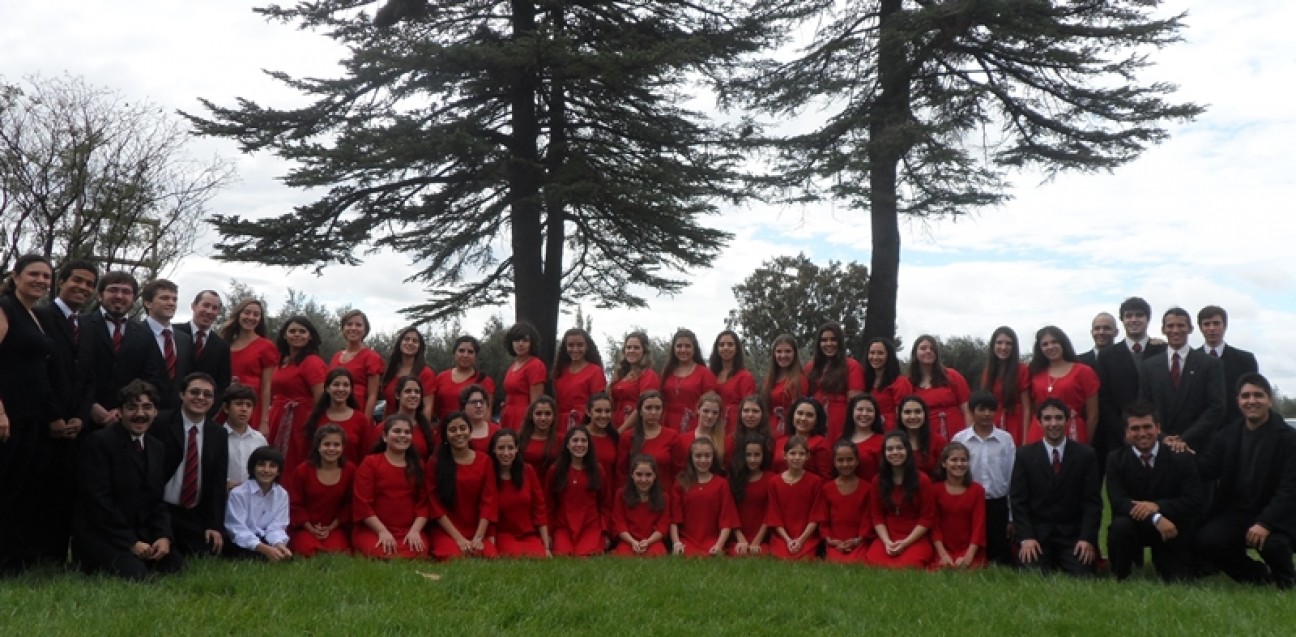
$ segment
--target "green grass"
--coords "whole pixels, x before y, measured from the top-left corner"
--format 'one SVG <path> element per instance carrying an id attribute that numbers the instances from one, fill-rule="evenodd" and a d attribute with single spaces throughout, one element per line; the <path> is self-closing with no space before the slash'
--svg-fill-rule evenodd
<path id="1" fill-rule="evenodd" d="M 688 635 L 1025 634 L 1161 635 L 1166 634 L 1289 634 L 1296 622 L 1296 605 L 1290 593 L 1236 585 L 1218 576 L 1192 585 L 1165 586 L 1147 573 L 1123 584 L 1106 579 L 1083 581 L 993 569 L 970 573 L 889 572 L 824 564 L 787 564 L 771 560 L 593 559 L 588 560 L 388 563 L 341 557 L 323 557 L 280 565 L 203 560 L 192 562 L 184 574 L 143 584 L 44 570 L 0 582 L 0 635 L 268 634 L 367 635 L 598 635 Z"/>

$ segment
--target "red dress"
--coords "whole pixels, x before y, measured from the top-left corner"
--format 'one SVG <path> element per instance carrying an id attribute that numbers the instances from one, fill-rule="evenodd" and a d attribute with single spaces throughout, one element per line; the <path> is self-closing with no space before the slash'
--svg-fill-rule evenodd
<path id="1" fill-rule="evenodd" d="M 905 377 L 898 377 L 889 385 L 875 389 L 870 392 L 878 404 L 878 416 L 883 418 L 883 426 L 886 432 L 898 427 L 899 419 L 897 412 L 899 400 L 905 395 L 901 391 L 907 391 L 910 386 Z"/>
<path id="2" fill-rule="evenodd" d="M 710 369 L 700 364 L 695 364 L 694 369 L 686 376 L 680 377 L 673 373 L 661 379 L 660 389 L 664 402 L 664 413 L 662 423 L 664 427 L 686 433 L 696 426 L 697 416 L 697 404 L 702 395 L 716 389 L 716 379 Z"/>
<path id="3" fill-rule="evenodd" d="M 664 491 L 673 492 L 676 477 L 685 468 L 687 449 L 683 447 L 678 432 L 663 426 L 656 437 L 645 439 L 639 454 L 651 455 L 657 463 L 658 477 Z M 625 485 L 630 472 L 629 464 L 633 458 L 633 432 L 628 432 L 620 437 L 618 459 L 618 473 L 616 481 L 617 485 Z"/>
<path id="4" fill-rule="evenodd" d="M 916 447 L 914 450 L 915 462 L 917 470 L 931 479 L 935 481 L 937 472 L 940 466 L 940 458 L 946 445 L 949 441 L 933 432 L 930 436 L 928 453 L 924 455 L 919 453 Z"/>
<path id="5" fill-rule="evenodd" d="M 583 422 L 589 397 L 606 389 L 607 383 L 603 370 L 599 365 L 588 363 L 579 371 L 574 373 L 565 370 L 553 380 L 553 388 L 557 409 L 555 416 L 555 424 L 559 436 L 563 436 L 570 427 Z"/>
<path id="6" fill-rule="evenodd" d="M 605 535 L 611 527 L 610 523 L 611 509 L 609 482 L 605 476 L 600 475 L 600 488 L 592 491 L 588 488 L 589 478 L 585 470 L 571 467 L 566 476 L 567 485 L 560 495 L 553 492 L 553 484 L 556 474 L 551 473 L 546 482 L 546 493 L 554 555 L 575 556 L 601 555 L 605 550 Z M 595 464 L 595 470 L 602 472 Z"/>
<path id="7" fill-rule="evenodd" d="M 775 382 L 770 393 L 768 409 L 768 418 L 771 431 L 775 437 L 782 436 L 790 432 L 790 414 L 791 406 L 794 402 L 808 393 L 808 381 L 802 376 L 799 389 L 795 396 L 790 397 L 786 395 L 786 379 L 781 379 Z M 786 427 L 789 431 L 785 431 L 784 421 L 789 423 Z"/>
<path id="8" fill-rule="evenodd" d="M 971 545 L 976 545 L 979 549 L 971 565 L 984 566 L 987 560 L 986 555 L 985 492 L 982 486 L 974 482 L 960 495 L 951 495 L 944 482 L 934 485 L 936 509 L 936 525 L 932 530 L 932 542 L 941 542 L 949 555 L 956 561 L 966 553 Z"/>
<path id="9" fill-rule="evenodd" d="M 771 539 L 770 548 L 771 554 L 780 559 L 795 560 L 815 560 L 820 541 L 817 533 L 811 533 L 798 553 L 794 555 L 789 552 L 786 542 L 774 531 L 781 526 L 789 537 L 794 539 L 803 534 L 810 524 L 822 525 L 826 520 L 826 511 L 822 490 L 823 480 L 807 471 L 795 484 L 788 484 L 779 474 L 775 474 L 771 481 L 770 495 L 766 523 L 770 530 Z"/>
<path id="10" fill-rule="evenodd" d="M 865 484 L 870 483 L 877 474 L 883 463 L 882 455 L 884 435 L 876 433 L 863 441 L 855 443 L 859 457 L 859 464 L 856 473 Z"/>
<path id="11" fill-rule="evenodd" d="M 832 446 L 824 436 L 812 435 L 807 439 L 808 457 L 804 467 L 806 471 L 826 480 L 832 478 L 833 466 Z M 776 474 L 788 469 L 784 450 L 788 437 L 778 437 L 775 443 L 774 455 L 772 467 Z"/>
<path id="12" fill-rule="evenodd" d="M 503 428 L 508 428 L 519 431 L 531 402 L 531 388 L 538 384 L 543 385 L 547 377 L 547 369 L 544 363 L 538 358 L 531 356 L 519 368 L 516 363 L 510 364 L 503 379 L 503 387 L 505 394 L 504 406 L 499 419 L 499 425 Z"/>
<path id="13" fill-rule="evenodd" d="M 482 385 L 488 395 L 493 401 L 496 390 L 495 381 L 488 376 L 478 373 L 460 382 L 455 382 L 453 377 L 454 367 L 440 373 L 436 378 L 436 396 L 434 402 L 434 410 L 438 420 L 444 420 L 446 416 L 455 411 L 461 411 L 460 396 L 463 390 L 474 384 Z"/>
<path id="14" fill-rule="evenodd" d="M 741 502 L 736 503 L 740 524 L 739 528 L 748 542 L 754 539 L 768 518 L 768 507 L 772 482 L 781 479 L 778 475 L 768 472 L 763 472 L 758 480 L 748 482 Z M 768 548 L 771 534 L 767 532 L 761 546 Z M 736 533 L 732 535 L 731 555 L 736 544 L 737 537 Z"/>
<path id="15" fill-rule="evenodd" d="M 591 431 L 592 452 L 605 476 L 609 476 L 610 479 L 616 480 L 619 474 L 618 466 L 620 466 L 618 462 L 620 455 L 618 444 L 609 435 L 594 435 Z M 626 437 L 622 434 L 621 438 Z"/>
<path id="16" fill-rule="evenodd" d="M 406 477 L 406 468 L 391 464 L 384 453 L 366 456 L 356 471 L 353 484 L 352 509 L 353 516 L 352 543 L 353 550 L 362 555 L 376 557 L 420 558 L 426 556 L 426 551 L 414 552 L 403 542 L 417 518 L 430 518 L 429 503 L 421 484 L 417 490 Z M 396 540 L 397 552 L 386 556 L 378 545 L 378 534 L 367 526 L 363 520 L 376 516 Z M 427 547 L 427 532 L 423 530 L 418 533 Z"/>
<path id="17" fill-rule="evenodd" d="M 828 440 L 836 440 L 840 438 L 846 421 L 846 410 L 850 392 L 863 392 L 865 388 L 864 371 L 860 364 L 854 359 L 847 358 L 846 386 L 845 390 L 839 393 L 827 393 L 817 388 L 812 397 L 824 407 L 827 417 L 826 427 Z M 813 367 L 813 361 L 805 364 L 803 372 L 808 378 Z"/>
<path id="18" fill-rule="evenodd" d="M 502 427 L 494 423 L 489 423 L 486 435 L 481 437 L 471 436 L 469 443 L 471 448 L 480 453 L 484 454 L 488 454 L 489 444 L 495 433 L 499 431 Z"/>
<path id="19" fill-rule="evenodd" d="M 349 536 L 352 520 L 351 501 L 356 465 L 348 463 L 342 465 L 340 477 L 336 484 L 326 485 L 320 482 L 316 468 L 309 463 L 301 463 L 284 479 L 284 485 L 289 495 L 290 507 L 289 548 L 296 555 L 309 558 L 318 552 L 347 553 L 351 550 Z M 327 526 L 337 520 L 340 524 L 322 540 L 304 528 L 308 522 L 318 526 Z"/>
<path id="20" fill-rule="evenodd" d="M 427 490 L 430 504 L 430 551 L 433 557 L 439 560 L 448 560 L 464 556 L 454 540 L 436 521 L 445 515 L 461 536 L 470 540 L 476 535 L 480 521 L 485 520 L 493 524 L 498 521 L 496 481 L 493 462 L 486 454 L 478 452 L 470 464 L 456 464 L 455 487 L 456 500 L 453 507 L 449 507 L 440 501 L 437 495 L 437 467 L 435 458 L 428 462 L 426 469 Z M 492 558 L 499 556 L 495 546 L 489 537 L 484 537 L 482 557 Z"/>
<path id="21" fill-rule="evenodd" d="M 545 479 L 549 470 L 558 460 L 561 454 L 562 444 L 560 440 L 554 438 L 552 447 L 547 455 L 544 448 L 551 441 L 547 439 L 531 439 L 522 451 L 522 459 L 529 466 L 533 468 L 541 480 Z"/>
<path id="22" fill-rule="evenodd" d="M 380 388 L 380 399 L 386 402 L 385 413 L 389 415 L 395 413 L 399 407 L 398 398 L 396 394 L 396 385 L 400 378 L 399 374 L 390 380 L 386 385 Z M 418 375 L 424 397 L 433 396 L 436 402 L 437 382 L 437 376 L 433 370 L 425 366 Z M 456 396 L 455 402 L 457 407 L 458 400 Z M 422 410 L 421 404 L 418 410 Z"/>
<path id="23" fill-rule="evenodd" d="M 365 444 L 373 427 L 371 421 L 358 409 L 353 409 L 352 415 L 343 421 L 332 420 L 324 413 L 316 424 L 316 430 L 330 423 L 338 424 L 344 432 L 344 455 L 347 463 L 358 465 L 364 456 L 368 454 Z M 289 449 L 285 456 L 285 466 L 295 466 L 309 459 L 310 445 L 312 441 L 303 430 L 303 436 L 291 438 Z"/>
<path id="24" fill-rule="evenodd" d="M 1089 366 L 1079 363 L 1073 363 L 1072 369 L 1064 377 L 1052 379 L 1046 368 L 1030 378 L 1030 389 L 1032 404 L 1038 405 L 1048 398 L 1060 398 L 1072 411 L 1072 418 L 1067 424 L 1067 438 L 1088 445 L 1088 435 L 1086 421 L 1086 404 L 1089 397 L 1098 394 L 1100 382 L 1095 372 Z M 1029 444 L 1041 440 L 1043 433 L 1037 418 L 1033 417 L 1025 444 Z"/>
<path id="25" fill-rule="evenodd" d="M 872 525 L 885 525 L 892 542 L 904 541 L 918 525 L 933 530 L 936 520 L 936 507 L 933 483 L 925 474 L 919 473 L 919 489 L 912 501 L 904 495 L 903 486 L 894 486 L 890 495 L 881 493 L 880 479 L 874 479 L 870 501 Z M 932 561 L 934 554 L 930 532 L 896 556 L 887 556 L 885 544 L 879 539 L 869 546 L 865 558 L 869 564 L 889 568 L 924 568 Z"/>
<path id="26" fill-rule="evenodd" d="M 741 523 L 727 480 L 721 476 L 713 475 L 708 482 L 695 484 L 687 489 L 677 485 L 672 498 L 672 523 L 677 525 L 680 541 L 685 547 L 685 556 L 704 557 L 709 555 L 710 549 L 716 545 L 723 530 L 738 528 Z"/>
<path id="27" fill-rule="evenodd" d="M 991 390 L 996 399 L 998 406 L 995 413 L 995 427 L 1006 431 L 1012 435 L 1015 445 L 1020 447 L 1023 443 L 1022 416 L 1021 392 L 1030 395 L 1030 386 L 1031 380 L 1028 366 L 1024 363 L 1019 363 L 1017 380 L 1018 396 L 1011 397 L 1015 403 L 1011 410 L 1004 407 L 1009 404 L 1008 397 L 1003 395 L 1003 385 L 1002 380 L 996 379 Z"/>
<path id="28" fill-rule="evenodd" d="M 231 384 L 237 383 L 248 387 L 254 391 L 254 408 L 249 422 L 255 427 L 259 427 L 261 414 L 261 381 L 263 370 L 277 368 L 280 361 L 280 354 L 275 344 L 267 338 L 258 336 L 241 350 L 230 350 L 231 367 Z M 275 424 L 271 421 L 272 429 Z M 274 392 L 272 383 L 272 397 Z"/>
<path id="29" fill-rule="evenodd" d="M 299 363 L 286 362 L 277 367 L 272 378 L 272 400 L 270 418 L 270 433 L 267 437 L 268 443 L 287 453 L 294 443 L 305 436 L 305 425 L 315 402 L 312 386 L 323 384 L 328 371 L 322 359 L 316 355 L 309 355 Z"/>
<path id="30" fill-rule="evenodd" d="M 717 381 L 715 391 L 720 395 L 722 402 L 722 417 L 727 424 L 726 430 L 730 432 L 735 431 L 739 421 L 741 401 L 748 396 L 755 394 L 757 390 L 755 380 L 750 371 L 743 369 L 734 373 L 722 383 Z"/>
<path id="31" fill-rule="evenodd" d="M 545 548 L 538 529 L 549 525 L 547 505 L 542 482 L 532 467 L 524 465 L 522 487 L 517 487 L 508 479 L 497 482 L 497 497 L 498 519 L 491 534 L 495 537 L 495 544 L 500 556 L 517 557 L 546 557 Z"/>
<path id="32" fill-rule="evenodd" d="M 836 480 L 826 480 L 823 485 L 823 496 L 826 513 L 826 521 L 820 528 L 819 532 L 822 539 L 847 540 L 858 538 L 869 538 L 873 536 L 869 507 L 870 484 L 863 480 L 859 481 L 855 490 L 849 494 L 842 494 Z M 867 547 L 867 542 L 862 542 L 849 552 L 845 553 L 831 546 L 825 546 L 825 561 L 838 563 L 856 563 L 863 562 Z"/>
<path id="33" fill-rule="evenodd" d="M 345 368 L 351 373 L 354 397 L 361 411 L 365 411 L 368 397 L 368 380 L 372 377 L 380 378 L 384 370 L 385 364 L 379 354 L 367 347 L 362 347 L 357 354 L 344 364 L 342 360 L 345 350 L 334 353 L 328 369 Z"/>
<path id="34" fill-rule="evenodd" d="M 896 380 L 897 390 L 902 393 L 896 398 L 900 399 L 909 394 L 915 394 L 926 402 L 932 432 L 938 434 L 947 440 L 967 427 L 963 407 L 970 397 L 970 389 L 964 377 L 955 369 L 946 368 L 947 384 L 942 386 L 916 389 L 908 379 L 903 377 Z"/>
<path id="35" fill-rule="evenodd" d="M 653 511 L 647 502 L 638 502 L 631 506 L 625 505 L 623 488 L 617 492 L 613 506 L 612 523 L 613 534 L 618 537 L 624 532 L 637 540 L 643 540 L 651 537 L 654 532 L 661 533 L 661 540 L 650 545 L 644 554 L 635 553 L 632 547 L 624 541 L 617 544 L 613 552 L 617 556 L 665 556 L 668 552 L 666 548 L 672 511 L 672 501 L 669 494 L 663 494 L 664 505 L 660 511 Z"/>
<path id="36" fill-rule="evenodd" d="M 639 396 L 645 391 L 658 388 L 660 384 L 658 374 L 653 369 L 644 369 L 634 378 L 623 378 L 611 384 L 610 395 L 614 403 L 613 416 L 614 425 L 619 428 L 636 409 Z"/>

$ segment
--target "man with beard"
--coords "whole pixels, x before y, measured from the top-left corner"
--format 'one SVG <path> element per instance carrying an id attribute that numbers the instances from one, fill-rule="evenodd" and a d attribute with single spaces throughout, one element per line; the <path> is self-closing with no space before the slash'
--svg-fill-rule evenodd
<path id="1" fill-rule="evenodd" d="M 114 424 L 120 420 L 120 391 L 132 380 L 158 378 L 164 372 L 155 366 L 153 351 L 157 347 L 148 329 L 127 317 L 138 292 L 138 283 L 128 272 L 114 271 L 104 275 L 98 283 L 100 309 L 82 315 L 79 320 L 80 330 L 78 362 L 80 376 L 87 380 L 85 425 L 92 429 Z"/>

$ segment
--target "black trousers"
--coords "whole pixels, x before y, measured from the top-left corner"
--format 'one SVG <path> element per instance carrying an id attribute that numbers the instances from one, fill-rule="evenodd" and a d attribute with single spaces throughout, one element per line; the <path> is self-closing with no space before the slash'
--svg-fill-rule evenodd
<path id="1" fill-rule="evenodd" d="M 1096 563 L 1086 565 L 1080 562 L 1074 552 L 1079 538 L 1054 536 L 1043 540 L 1037 540 L 1041 547 L 1041 556 L 1033 562 L 1024 562 L 1020 564 L 1021 568 L 1029 570 L 1038 570 L 1044 573 L 1059 570 L 1073 576 L 1080 577 L 1088 577 L 1094 575 L 1096 571 Z"/>
<path id="2" fill-rule="evenodd" d="M 1198 530 L 1196 544 L 1203 557 L 1236 581 L 1254 583 L 1265 583 L 1271 580 L 1280 587 L 1289 588 L 1296 584 L 1296 569 L 1293 565 L 1292 539 L 1280 531 L 1272 530 L 1259 553 L 1264 564 L 1248 557 L 1245 537 L 1248 530 L 1256 521 L 1255 514 L 1245 511 L 1227 511 L 1205 521 Z"/>
<path id="3" fill-rule="evenodd" d="M 1192 569 L 1193 529 L 1187 525 L 1179 525 L 1177 538 L 1165 542 L 1150 520 L 1138 522 L 1124 515 L 1112 518 L 1107 537 L 1110 569 L 1116 579 L 1123 579 L 1129 576 L 1135 563 L 1140 563 L 1144 547 L 1151 547 L 1153 564 L 1158 574 L 1166 581 L 1177 581 L 1191 578 Z"/>
<path id="4" fill-rule="evenodd" d="M 1012 566 L 1013 558 L 1011 545 L 1008 535 L 1009 513 L 1009 504 L 1007 496 L 999 498 L 986 498 L 986 555 L 988 560 L 993 563 L 1008 566 Z"/>

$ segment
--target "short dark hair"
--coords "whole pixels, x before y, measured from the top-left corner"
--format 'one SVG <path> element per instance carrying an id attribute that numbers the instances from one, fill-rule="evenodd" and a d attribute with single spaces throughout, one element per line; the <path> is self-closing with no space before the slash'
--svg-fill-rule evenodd
<path id="1" fill-rule="evenodd" d="M 1224 325 L 1228 326 L 1228 315 L 1226 310 L 1220 306 L 1216 305 L 1208 305 L 1199 310 L 1197 317 L 1198 326 L 1205 320 L 1218 315 L 1222 320 Z"/>
<path id="2" fill-rule="evenodd" d="M 101 295 L 109 285 L 126 284 L 132 288 L 133 294 L 139 295 L 139 286 L 137 280 L 130 273 L 123 271 L 111 271 L 104 274 L 100 279 L 98 283 L 97 292 Z"/>
<path id="3" fill-rule="evenodd" d="M 227 405 L 236 400 L 243 400 L 256 401 L 256 393 L 252 388 L 240 383 L 234 383 L 229 386 L 223 394 L 222 403 Z"/>
<path id="4" fill-rule="evenodd" d="M 213 377 L 205 372 L 192 372 L 183 378 L 180 388 L 182 391 L 187 390 L 192 382 L 197 381 L 204 381 L 210 384 L 214 389 L 217 385 Z"/>
<path id="5" fill-rule="evenodd" d="M 248 456 L 247 467 L 248 476 L 255 481 L 255 472 L 256 466 L 262 462 L 268 461 L 274 463 L 278 469 L 278 474 L 274 482 L 278 483 L 283 476 L 285 459 L 283 453 L 276 448 L 271 446 L 266 445 L 257 448 Z"/>
<path id="6" fill-rule="evenodd" d="M 1123 301 L 1119 307 L 1118 314 L 1119 319 L 1128 311 L 1140 312 L 1146 316 L 1151 316 L 1151 307 L 1147 301 L 1140 297 L 1132 296 Z"/>
<path id="7" fill-rule="evenodd" d="M 1258 372 L 1249 372 L 1242 375 L 1239 379 L 1234 389 L 1234 398 L 1238 395 L 1243 386 L 1249 384 L 1254 385 L 1261 388 L 1268 397 L 1272 398 L 1273 394 L 1272 386 L 1268 379 Z"/>
<path id="8" fill-rule="evenodd" d="M 93 273 L 97 281 L 98 278 L 98 271 L 97 267 L 87 260 L 77 259 L 63 263 L 59 269 L 57 275 L 57 282 L 61 283 L 70 279 L 74 271 L 79 270 L 85 270 Z"/>
<path id="9" fill-rule="evenodd" d="M 209 289 L 204 289 L 197 293 L 193 299 L 190 305 L 199 303 L 204 295 L 210 294 L 216 297 L 219 303 L 223 304 L 223 299 L 217 291 Z"/>
<path id="10" fill-rule="evenodd" d="M 162 290 L 178 293 L 178 286 L 174 283 L 166 279 L 155 279 L 146 284 L 140 293 L 142 301 L 152 301 L 158 292 Z"/>
<path id="11" fill-rule="evenodd" d="M 968 406 L 969 410 L 974 410 L 980 407 L 987 408 L 993 410 L 998 408 L 998 401 L 991 392 L 983 390 L 979 390 L 972 393 L 968 400 Z"/>
<path id="12" fill-rule="evenodd" d="M 1167 319 L 1172 316 L 1178 316 L 1183 318 L 1188 321 L 1191 327 L 1192 316 L 1184 309 L 1175 305 L 1164 312 L 1162 319 L 1163 325 Z"/>
<path id="13" fill-rule="evenodd" d="M 1139 399 L 1128 405 L 1123 409 L 1122 416 L 1126 426 L 1128 426 L 1129 420 L 1136 418 L 1152 417 L 1154 422 L 1159 425 L 1161 421 L 1155 404 L 1149 400 L 1143 399 Z"/>
<path id="14" fill-rule="evenodd" d="M 1072 411 L 1066 403 L 1060 399 L 1055 397 L 1051 397 L 1043 401 L 1037 408 L 1035 414 L 1037 418 L 1040 418 L 1044 409 L 1051 407 L 1061 410 L 1065 416 L 1070 417 L 1072 413 Z"/>
<path id="15" fill-rule="evenodd" d="M 119 393 L 119 399 L 123 405 L 129 403 L 133 402 L 142 396 L 147 396 L 156 405 L 160 403 L 158 390 L 150 383 L 139 379 L 135 379 L 122 388 Z"/>
<path id="16" fill-rule="evenodd" d="M 510 355 L 517 356 L 512 344 L 516 340 L 527 340 L 531 345 L 530 355 L 535 356 L 539 356 L 540 339 L 540 335 L 536 327 L 527 322 L 523 321 L 512 325 L 505 333 L 504 345 Z"/>

